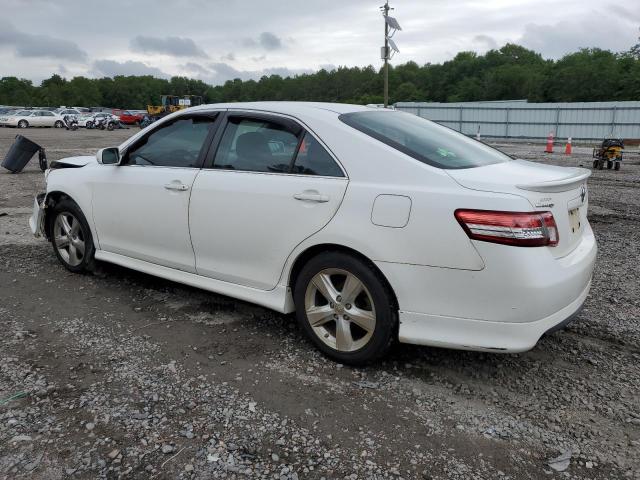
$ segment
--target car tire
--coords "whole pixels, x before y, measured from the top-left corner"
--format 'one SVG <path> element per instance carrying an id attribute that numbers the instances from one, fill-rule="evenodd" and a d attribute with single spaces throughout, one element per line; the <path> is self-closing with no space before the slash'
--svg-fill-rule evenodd
<path id="1" fill-rule="evenodd" d="M 54 205 L 50 214 L 48 225 L 48 232 L 55 254 L 62 265 L 68 270 L 75 273 L 83 273 L 93 270 L 95 249 L 90 228 L 84 215 L 78 205 L 70 199 L 65 198 Z"/>
<path id="2" fill-rule="evenodd" d="M 611 169 L 613 166 L 613 161 L 607 161 L 607 169 Z"/>
<path id="3" fill-rule="evenodd" d="M 305 264 L 296 278 L 294 289 L 294 301 L 296 308 L 296 317 L 302 329 L 314 345 L 328 357 L 338 362 L 355 366 L 370 363 L 383 355 L 396 337 L 398 320 L 394 297 L 386 281 L 373 265 L 354 256 L 343 252 L 328 251 L 314 257 Z"/>
<path id="4" fill-rule="evenodd" d="M 615 171 L 620 170 L 621 164 L 621 162 L 615 162 L 615 164 L 614 169 L 617 170 Z"/>
<path id="5" fill-rule="evenodd" d="M 92 129 L 93 127 L 93 122 L 89 121 L 87 121 L 85 125 L 86 128 L 88 129 Z"/>
<path id="6" fill-rule="evenodd" d="M 62 128 L 64 125 L 65 124 L 61 121 L 59 120 L 54 123 L 54 128 Z"/>
<path id="7" fill-rule="evenodd" d="M 17 125 L 19 129 L 20 128 L 26 128 L 30 125 L 29 124 L 26 120 L 20 120 Z"/>

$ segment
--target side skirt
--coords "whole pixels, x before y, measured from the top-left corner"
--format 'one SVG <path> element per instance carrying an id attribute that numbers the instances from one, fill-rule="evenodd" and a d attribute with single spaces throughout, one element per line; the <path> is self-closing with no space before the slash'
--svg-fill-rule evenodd
<path id="1" fill-rule="evenodd" d="M 288 287 L 281 285 L 276 286 L 273 290 L 266 291 L 222 281 L 199 275 L 182 271 L 117 254 L 96 249 L 95 258 L 98 260 L 115 264 L 138 271 L 180 283 L 252 303 L 283 313 L 289 313 L 294 311 L 293 299 Z"/>

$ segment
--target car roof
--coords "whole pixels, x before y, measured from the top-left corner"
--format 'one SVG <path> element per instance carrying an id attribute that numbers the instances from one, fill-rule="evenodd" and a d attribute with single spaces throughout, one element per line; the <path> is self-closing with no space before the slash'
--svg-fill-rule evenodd
<path id="1" fill-rule="evenodd" d="M 209 104 L 192 107 L 188 111 L 206 110 L 211 108 L 224 109 L 240 109 L 253 110 L 294 115 L 311 115 L 315 113 L 328 112 L 339 114 L 361 111 L 367 111 L 371 108 L 359 105 L 337 103 L 311 102 L 279 101 L 264 101 L 262 102 L 245 102 L 229 103 Z"/>

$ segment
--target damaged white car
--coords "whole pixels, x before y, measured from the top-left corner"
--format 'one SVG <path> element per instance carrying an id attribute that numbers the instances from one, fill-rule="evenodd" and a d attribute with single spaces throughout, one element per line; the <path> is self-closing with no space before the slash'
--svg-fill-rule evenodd
<path id="1" fill-rule="evenodd" d="M 47 173 L 47 191 L 37 197 L 31 222 L 33 233 L 46 235 L 62 265 L 75 273 L 90 269 L 94 259 L 119 265 L 296 315 L 304 331 L 318 348 L 337 361 L 359 365 L 381 356 L 393 341 L 496 352 L 519 352 L 532 348 L 542 335 L 565 324 L 578 312 L 589 290 L 596 253 L 595 239 L 587 219 L 587 170 L 542 165 L 513 159 L 495 149 L 417 116 L 395 111 L 340 104 L 273 102 L 198 106 L 173 114 L 139 132 L 120 146 L 100 150 L 96 157 L 77 157 L 54 161 Z"/>

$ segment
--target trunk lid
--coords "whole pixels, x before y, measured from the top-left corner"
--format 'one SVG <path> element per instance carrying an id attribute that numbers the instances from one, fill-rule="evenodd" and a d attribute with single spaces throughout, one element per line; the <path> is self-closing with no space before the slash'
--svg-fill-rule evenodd
<path id="1" fill-rule="evenodd" d="M 588 196 L 587 179 L 591 173 L 588 169 L 545 165 L 522 160 L 513 161 L 474 168 L 446 171 L 456 182 L 466 188 L 481 191 L 512 194 L 526 198 L 532 206 L 531 211 L 552 211 L 559 233 L 559 244 L 554 247 L 549 247 L 556 258 L 565 256 L 575 249 L 582 237 L 587 223 Z"/>

